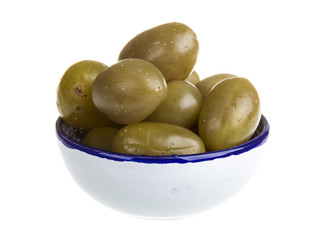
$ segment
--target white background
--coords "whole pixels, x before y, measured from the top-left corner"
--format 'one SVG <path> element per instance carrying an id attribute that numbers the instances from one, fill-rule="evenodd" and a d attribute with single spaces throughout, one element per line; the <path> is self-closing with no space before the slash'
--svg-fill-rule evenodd
<path id="1" fill-rule="evenodd" d="M 314 196 L 313 116 L 314 18 L 312 1 L 283 1 L 275 0 L 253 1 L 245 0 L 229 1 L 225 0 L 213 1 L 140 1 L 136 0 L 128 1 L 12 1 L 0 2 L 0 108 L 1 112 L 0 153 L 0 239 L 76 239 L 228 239 L 314 239 Z M 265 154 L 255 175 L 246 188 L 233 198 L 215 208 L 196 216 L 179 220 L 164 221 L 135 218 L 113 211 L 93 200 L 79 188 L 69 175 L 57 147 L 54 124 L 58 116 L 56 105 L 56 87 L 65 70 L 72 64 L 83 59 L 92 59 L 110 65 L 116 62 L 120 50 L 130 38 L 147 29 L 171 21 L 183 22 L 191 27 L 197 34 L 200 45 L 199 57 L 195 69 L 202 78 L 218 73 L 227 72 L 248 78 L 256 87 L 260 95 L 263 113 L 270 122 L 271 131 Z"/>

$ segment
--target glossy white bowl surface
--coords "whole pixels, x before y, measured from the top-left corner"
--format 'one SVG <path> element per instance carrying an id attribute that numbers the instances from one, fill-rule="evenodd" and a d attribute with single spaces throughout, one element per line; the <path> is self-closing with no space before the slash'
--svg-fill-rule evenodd
<path id="1" fill-rule="evenodd" d="M 57 133 L 60 150 L 67 167 L 74 179 L 83 190 L 106 206 L 125 213 L 137 216 L 152 218 L 178 218 L 193 215 L 207 210 L 228 199 L 240 191 L 253 175 L 268 137 L 269 127 L 266 118 L 262 117 L 259 134 L 249 142 L 233 149 L 210 153 L 195 155 L 191 158 L 183 156 L 161 157 L 134 156 L 104 152 L 84 146 L 64 136 L 59 126 L 61 119 L 57 121 Z"/>

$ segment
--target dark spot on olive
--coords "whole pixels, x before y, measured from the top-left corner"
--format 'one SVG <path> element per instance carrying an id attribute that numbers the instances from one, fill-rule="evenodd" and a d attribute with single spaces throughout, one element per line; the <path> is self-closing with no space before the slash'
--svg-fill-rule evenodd
<path id="1" fill-rule="evenodd" d="M 77 111 L 81 111 L 82 110 L 81 107 L 78 106 L 76 109 Z"/>
<path id="2" fill-rule="evenodd" d="M 77 96 L 81 97 L 83 93 L 82 88 L 81 90 L 80 86 L 77 86 L 74 90 L 74 91 Z"/>
<path id="3" fill-rule="evenodd" d="M 88 95 L 86 94 L 82 97 L 87 98 L 88 98 Z"/>

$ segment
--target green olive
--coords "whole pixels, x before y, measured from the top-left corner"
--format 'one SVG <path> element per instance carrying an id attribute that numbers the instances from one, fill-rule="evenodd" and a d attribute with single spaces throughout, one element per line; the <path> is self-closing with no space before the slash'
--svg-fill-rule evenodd
<path id="1" fill-rule="evenodd" d="M 199 48 L 199 44 L 196 35 L 191 28 L 181 23 L 172 22 L 161 25 L 158 26 L 145 31 L 139 34 L 129 41 L 122 50 L 119 56 L 119 60 L 127 58 L 140 58 L 149 61 L 159 68 L 167 81 L 179 80 L 183 80 L 187 78 L 195 65 Z"/>
<path id="2" fill-rule="evenodd" d="M 139 155 L 145 154 L 146 155 L 183 155 L 201 153 L 205 152 L 205 148 L 204 144 L 198 135 L 187 129 L 179 126 L 165 123 L 151 122 L 141 122 L 139 123 L 133 124 L 126 126 L 119 131 L 115 136 L 112 143 L 112 148 L 114 152 Z"/>
<path id="3" fill-rule="evenodd" d="M 60 82 L 57 89 L 57 106 L 61 117 L 70 125 L 75 128 L 86 130 L 89 130 L 93 128 L 105 126 L 110 126 L 114 123 L 102 113 L 97 110 L 92 100 L 91 93 L 92 85 L 97 75 L 103 70 L 107 68 L 107 66 L 100 62 L 89 60 L 84 60 L 74 64 L 67 69 Z"/>
<path id="4" fill-rule="evenodd" d="M 103 127 L 101 128 L 95 128 L 88 132 L 84 139 L 82 141 L 83 144 L 96 148 L 107 151 L 111 151 L 111 144 L 112 140 L 116 134 L 119 130 L 120 129 L 109 127 Z"/>
<path id="5" fill-rule="evenodd" d="M 197 72 L 195 71 L 194 71 L 184 80 L 187 81 L 195 85 L 200 81 L 200 78 Z"/>
<path id="6" fill-rule="evenodd" d="M 183 127 L 190 128 L 197 121 L 202 101 L 202 96 L 198 89 L 192 84 L 186 81 L 172 81 L 167 84 L 168 91 L 166 99 L 162 102 L 159 106 L 146 120 L 148 121 L 169 123 L 178 125 Z"/>
<path id="7" fill-rule="evenodd" d="M 256 90 L 249 80 L 239 77 L 232 77 L 224 80 L 217 84 L 209 93 L 204 100 L 201 109 L 198 123 L 199 133 L 206 146 L 207 150 L 212 151 L 224 149 L 244 143 L 253 135 L 258 125 L 261 116 L 259 95 Z"/>
<path id="8" fill-rule="evenodd" d="M 236 77 L 236 75 L 224 73 L 220 74 L 217 74 L 206 78 L 200 81 L 196 84 L 196 87 L 199 89 L 204 99 L 207 95 L 216 84 L 225 79 L 231 77 Z"/>
<path id="9" fill-rule="evenodd" d="M 139 59 L 131 59 L 122 60 L 106 69 L 99 74 L 95 80 L 92 89 L 92 98 L 97 108 L 115 122 L 121 124 L 129 124 L 138 122 L 143 120 L 151 114 L 161 103 L 167 97 L 167 87 L 166 82 L 161 72 L 151 63 L 147 61 Z"/>

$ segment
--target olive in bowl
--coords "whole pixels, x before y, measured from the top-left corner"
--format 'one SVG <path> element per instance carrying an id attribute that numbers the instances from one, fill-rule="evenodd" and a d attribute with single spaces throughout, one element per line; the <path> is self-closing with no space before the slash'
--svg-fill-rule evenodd
<path id="1" fill-rule="evenodd" d="M 87 131 L 97 127 L 107 127 L 114 126 L 114 123 L 105 115 L 96 108 L 92 100 L 91 94 L 94 81 L 98 74 L 108 67 L 106 65 L 98 61 L 90 60 L 82 60 L 70 66 L 63 75 L 57 89 L 57 106 L 60 116 L 69 124 L 75 128 Z"/>
<path id="2" fill-rule="evenodd" d="M 163 74 L 167 82 L 177 80 L 183 80 L 187 78 L 192 71 L 198 57 L 199 45 L 197 37 L 194 31 L 188 26 L 184 24 L 176 22 L 169 23 L 163 24 L 147 30 L 137 35 L 126 44 L 121 51 L 118 59 L 120 60 L 128 58 L 139 58 L 153 63 Z"/>
<path id="3" fill-rule="evenodd" d="M 251 178 L 258 163 L 259 159 L 269 135 L 269 124 L 263 115 L 256 130 L 249 141 L 239 145 L 222 150 L 190 155 L 154 156 L 124 154 L 101 150 L 81 144 L 80 136 L 76 136 L 75 131 L 60 116 L 56 122 L 56 133 L 60 150 L 67 167 L 76 183 L 93 198 L 110 208 L 130 215 L 158 219 L 169 219 L 190 216 L 203 212 L 225 201 L 239 192 Z"/>
<path id="4" fill-rule="evenodd" d="M 146 60 L 129 58 L 120 61 L 107 68 L 98 75 L 95 80 L 92 87 L 92 99 L 97 109 L 113 121 L 120 124 L 128 124 L 140 122 L 150 115 L 161 103 L 167 97 L 167 86 L 164 77 L 157 67 Z"/>

